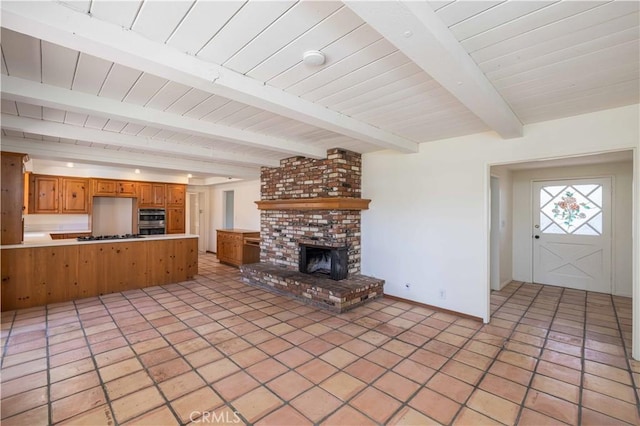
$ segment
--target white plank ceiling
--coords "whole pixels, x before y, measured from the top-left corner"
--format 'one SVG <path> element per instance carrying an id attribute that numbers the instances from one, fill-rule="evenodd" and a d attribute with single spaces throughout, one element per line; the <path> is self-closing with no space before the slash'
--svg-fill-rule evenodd
<path id="1" fill-rule="evenodd" d="M 387 148 L 406 153 L 417 152 L 421 143 L 492 130 L 497 137 L 512 138 L 521 135 L 522 125 L 640 102 L 640 48 L 639 1 L 344 1 L 253 1 L 158 0 L 2 1 L 2 150 L 24 151 L 35 158 L 163 169 L 172 174 L 189 172 L 203 179 L 223 176 L 246 178 L 258 177 L 260 166 L 276 166 L 280 159 L 298 155 L 319 158 L 330 148 L 338 147 L 364 153 Z M 317 49 L 327 57 L 320 67 L 303 63 L 302 54 Z"/>

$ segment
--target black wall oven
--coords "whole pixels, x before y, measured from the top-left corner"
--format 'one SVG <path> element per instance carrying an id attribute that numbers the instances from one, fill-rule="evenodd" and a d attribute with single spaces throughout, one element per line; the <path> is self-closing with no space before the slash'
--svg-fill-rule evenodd
<path id="1" fill-rule="evenodd" d="M 138 225 L 139 229 L 139 234 L 144 235 L 150 235 L 165 234 L 165 209 L 139 209 Z"/>

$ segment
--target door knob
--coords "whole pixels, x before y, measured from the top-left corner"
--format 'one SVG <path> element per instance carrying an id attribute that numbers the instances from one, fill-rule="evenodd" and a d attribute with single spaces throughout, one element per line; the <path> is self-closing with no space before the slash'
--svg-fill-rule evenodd
<path id="1" fill-rule="evenodd" d="M 539 235 L 535 235 L 534 237 L 535 239 L 539 239 L 541 237 Z"/>

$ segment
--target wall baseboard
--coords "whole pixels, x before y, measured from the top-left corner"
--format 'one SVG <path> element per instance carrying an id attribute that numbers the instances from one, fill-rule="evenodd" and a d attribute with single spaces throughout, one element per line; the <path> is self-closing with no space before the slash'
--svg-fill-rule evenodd
<path id="1" fill-rule="evenodd" d="M 422 307 L 436 311 L 461 317 L 467 319 L 469 319 L 483 323 L 483 319 L 482 318 L 447 309 L 432 305 L 426 304 L 412 300 L 390 295 L 385 293 L 382 297 L 406 303 L 413 305 Z"/>

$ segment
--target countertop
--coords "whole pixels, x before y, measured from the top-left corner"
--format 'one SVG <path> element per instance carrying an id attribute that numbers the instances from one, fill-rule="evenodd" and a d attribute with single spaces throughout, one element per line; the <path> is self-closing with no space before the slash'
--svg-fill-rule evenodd
<path id="1" fill-rule="evenodd" d="M 48 232 L 31 233 L 25 233 L 25 241 L 21 244 L 6 245 L 0 246 L 0 249 L 28 248 L 41 247 L 46 247 L 72 245 L 93 244 L 113 243 L 132 242 L 150 240 L 185 239 L 186 238 L 198 238 L 198 235 L 190 234 L 173 234 L 151 235 L 146 235 L 140 238 L 103 240 L 83 241 L 78 241 L 75 239 L 66 239 L 54 240 L 50 237 Z"/>

